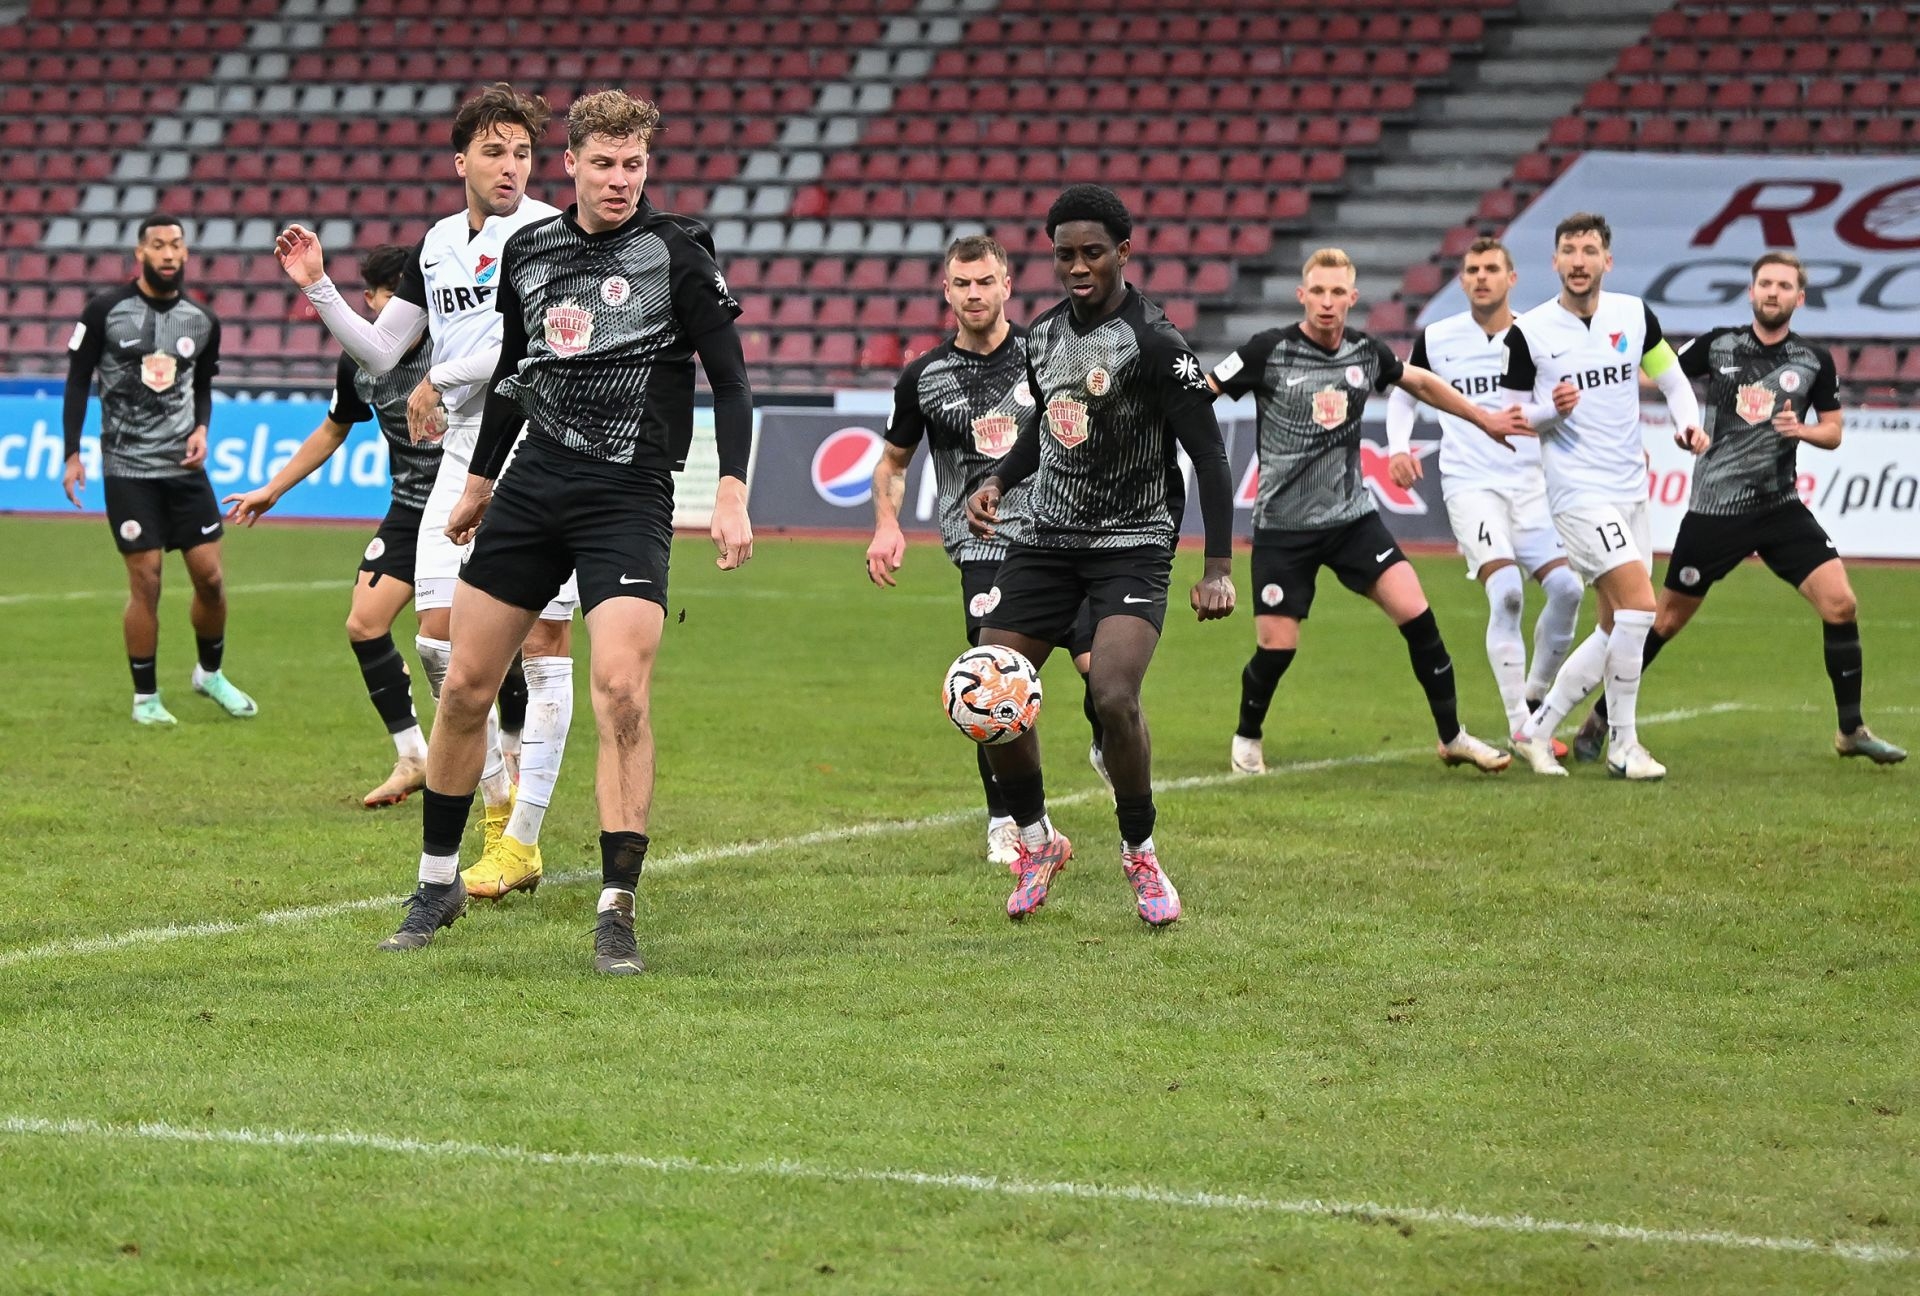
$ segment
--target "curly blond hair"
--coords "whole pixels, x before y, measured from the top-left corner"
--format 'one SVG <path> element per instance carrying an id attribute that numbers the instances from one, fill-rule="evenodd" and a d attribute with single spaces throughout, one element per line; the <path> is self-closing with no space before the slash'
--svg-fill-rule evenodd
<path id="1" fill-rule="evenodd" d="M 660 126 L 661 114 L 655 103 L 636 98 L 618 90 L 603 90 L 575 100 L 567 112 L 568 147 L 577 151 L 590 136 L 598 135 L 619 141 L 637 137 L 642 144 L 650 146 L 652 138 Z"/>

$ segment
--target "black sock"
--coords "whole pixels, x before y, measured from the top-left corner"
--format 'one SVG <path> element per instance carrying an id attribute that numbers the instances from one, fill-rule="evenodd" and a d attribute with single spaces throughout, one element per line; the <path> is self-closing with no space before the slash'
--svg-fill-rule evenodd
<path id="1" fill-rule="evenodd" d="M 603 887 L 629 891 L 634 891 L 640 878 L 650 839 L 646 834 L 627 831 L 603 831 L 600 835 Z"/>
<path id="2" fill-rule="evenodd" d="M 524 672 L 524 659 L 517 653 L 506 674 L 497 697 L 500 729 L 513 734 L 519 734 L 524 727 L 528 702 L 528 690 Z"/>
<path id="3" fill-rule="evenodd" d="M 984 746 L 976 746 L 979 771 L 985 795 L 985 803 L 989 815 L 994 818 L 1005 818 L 1009 814 L 1005 799 L 994 777 Z"/>
<path id="4" fill-rule="evenodd" d="M 1022 827 L 1040 822 L 1045 814 L 1045 797 L 1042 771 L 1036 770 L 1030 774 L 1009 776 L 996 774 L 996 781 L 1008 811 Z"/>
<path id="5" fill-rule="evenodd" d="M 1451 742 L 1462 730 L 1457 718 L 1456 687 L 1452 664 L 1430 608 L 1398 627 L 1407 642 L 1410 659 L 1415 674 L 1427 697 L 1440 742 Z"/>
<path id="6" fill-rule="evenodd" d="M 1103 728 L 1092 696 L 1090 680 L 1083 679 L 1083 713 L 1090 727 L 1092 745 L 1096 748 L 1103 748 Z"/>
<path id="7" fill-rule="evenodd" d="M 224 635 L 210 639 L 196 635 L 198 663 L 203 671 L 210 674 L 218 672 L 222 666 L 224 647 Z"/>
<path id="8" fill-rule="evenodd" d="M 1243 670 L 1240 710 L 1236 734 L 1242 738 L 1257 739 L 1262 737 L 1264 721 L 1278 683 L 1296 656 L 1297 649 L 1270 649 L 1257 647 Z"/>
<path id="9" fill-rule="evenodd" d="M 150 657 L 145 659 L 130 657 L 128 658 L 135 694 L 150 695 L 157 693 L 157 681 L 156 658 Z"/>
<path id="10" fill-rule="evenodd" d="M 390 734 L 402 732 L 417 724 L 410 688 L 410 677 L 404 661 L 394 644 L 391 633 L 373 639 L 352 641 L 351 646 L 358 660 L 369 697 Z"/>
<path id="11" fill-rule="evenodd" d="M 1124 843 L 1133 846 L 1146 842 L 1152 835 L 1156 820 L 1156 809 L 1151 792 L 1138 796 L 1116 795 L 1115 810 L 1121 836 Z"/>
<path id="12" fill-rule="evenodd" d="M 474 792 L 470 791 L 464 795 L 444 794 L 427 787 L 423 794 L 422 827 L 423 853 L 436 856 L 457 855 L 474 800 Z"/>
<path id="13" fill-rule="evenodd" d="M 1650 629 L 1647 635 L 1643 652 L 1642 667 L 1643 671 L 1651 665 L 1662 649 L 1669 640 L 1657 631 Z M 1603 724 L 1609 719 L 1604 689 L 1602 689 L 1598 700 L 1594 708 L 1594 713 Z"/>
<path id="14" fill-rule="evenodd" d="M 1837 711 L 1838 727 L 1842 734 L 1850 735 L 1862 726 L 1861 696 L 1862 692 L 1863 656 L 1857 622 L 1849 621 L 1841 624 L 1823 623 L 1825 665 L 1831 682 Z"/>

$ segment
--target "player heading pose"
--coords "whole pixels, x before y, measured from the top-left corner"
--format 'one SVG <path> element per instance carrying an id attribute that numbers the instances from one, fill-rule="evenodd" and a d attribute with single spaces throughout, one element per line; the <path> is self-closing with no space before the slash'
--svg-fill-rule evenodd
<path id="1" fill-rule="evenodd" d="M 1253 581 L 1257 649 L 1242 672 L 1239 720 L 1230 745 L 1230 769 L 1243 774 L 1264 773 L 1263 726 L 1276 686 L 1296 655 L 1301 625 L 1311 611 L 1318 571 L 1329 567 L 1349 590 L 1372 599 L 1400 630 L 1436 724 L 1439 757 L 1449 765 L 1469 763 L 1486 772 L 1502 771 L 1512 759 L 1470 734 L 1459 724 L 1453 665 L 1416 574 L 1381 520 L 1362 473 L 1360 447 L 1363 412 L 1369 395 L 1393 386 L 1470 424 L 1487 443 L 1518 433 L 1525 423 L 1517 408 L 1501 414 L 1480 408 L 1424 368 L 1402 364 L 1384 344 L 1345 324 L 1356 298 L 1357 269 L 1339 248 L 1321 248 L 1307 258 L 1296 293 L 1306 312 L 1302 324 L 1262 331 L 1218 363 L 1207 380 L 1214 391 L 1231 396 L 1256 395 L 1259 479 L 1254 511 Z"/>
<path id="2" fill-rule="evenodd" d="M 325 272 L 323 252 L 315 234 L 294 224 L 276 240 L 279 259 L 348 354 L 369 374 L 386 376 L 426 333 L 430 338 L 432 367 L 408 396 L 408 421 L 416 439 L 444 434 L 442 463 L 422 516 L 415 566 L 416 606 L 421 628 L 416 644 L 437 699 L 452 655 L 450 606 L 466 549 L 448 539 L 447 518 L 462 492 L 502 334 L 495 298 L 505 243 L 517 230 L 558 215 L 557 209 L 525 195 L 534 150 L 551 116 L 546 100 L 519 92 L 504 82 L 489 87 L 462 104 L 452 123 L 453 163 L 464 187 L 464 207 L 433 225 L 418 245 L 396 292 L 371 323 L 349 307 Z M 473 894 L 497 899 L 514 890 L 536 888 L 543 871 L 538 839 L 562 759 L 574 707 L 569 625 L 579 598 L 570 580 L 542 612 L 525 643 L 526 717 L 517 791 L 510 779 L 498 723 L 490 717 L 482 788 L 487 849 L 466 880 Z"/>
<path id="3" fill-rule="evenodd" d="M 159 699 L 156 661 L 163 550 L 180 550 L 194 590 L 190 613 L 198 648 L 191 686 L 237 718 L 256 715 L 256 703 L 226 679 L 222 671 L 227 613 L 221 559 L 222 516 L 205 469 L 212 383 L 219 366 L 221 327 L 211 309 L 183 292 L 189 253 L 183 220 L 176 216 L 156 212 L 140 221 L 134 253 L 140 268 L 136 279 L 91 299 L 72 333 L 63 414 L 66 496 L 79 509 L 87 475 L 80 451 L 89 394 L 97 375 L 101 398 L 100 454 L 107 516 L 127 571 L 130 593 L 122 626 L 134 688 L 132 719 L 145 726 L 177 723 Z"/>
<path id="4" fill-rule="evenodd" d="M 1554 728 L 1604 678 L 1611 715 L 1609 773 L 1632 780 L 1660 779 L 1667 771 L 1638 740 L 1636 714 L 1644 642 L 1654 620 L 1646 461 L 1640 427 L 1639 374 L 1656 381 L 1672 414 L 1678 443 L 1698 454 L 1708 445 L 1696 398 L 1651 309 L 1638 297 L 1602 291 L 1604 275 L 1612 266 L 1611 229 L 1602 215 L 1582 212 L 1568 216 L 1556 228 L 1553 264 L 1562 286 L 1558 296 L 1521 316 L 1509 329 L 1503 387 L 1530 395 L 1539 410 L 1555 404 L 1560 416 L 1538 424 L 1550 508 L 1573 569 L 1595 586 L 1599 628 L 1567 658 L 1543 706 L 1523 727 L 1515 745 L 1537 773 L 1565 775 L 1551 748 Z M 1577 389 L 1577 400 L 1569 410 L 1565 395 L 1563 384 Z"/>
<path id="5" fill-rule="evenodd" d="M 422 516 L 443 454 L 438 442 L 413 442 L 408 432 L 407 399 L 428 369 L 429 349 L 423 339 L 385 375 L 372 375 L 342 353 L 327 415 L 270 482 L 251 491 L 227 496 L 228 521 L 251 528 L 293 488 L 325 464 L 359 422 L 375 419 L 387 445 L 392 493 L 389 509 L 365 551 L 353 589 L 346 629 L 371 701 L 396 746 L 396 762 L 389 777 L 362 799 L 367 808 L 396 804 L 425 785 L 427 746 L 414 711 L 409 673 L 391 634 L 394 622 L 413 596 L 415 555 Z M 393 296 L 414 256 L 413 249 L 390 243 L 373 248 L 362 261 L 365 302 L 376 317 Z"/>
<path id="6" fill-rule="evenodd" d="M 418 885 L 401 926 L 381 947 L 404 951 L 424 946 L 465 910 L 467 892 L 457 871 L 461 836 L 484 760 L 486 715 L 515 650 L 540 613 L 576 569 L 593 647 L 591 684 L 599 745 L 597 780 L 603 881 L 594 940 L 594 970 L 620 976 L 643 971 L 634 936 L 634 894 L 647 850 L 654 770 L 649 687 L 665 620 L 675 472 L 683 468 L 693 432 L 694 359 L 697 353 L 713 391 L 720 478 L 711 527 L 722 570 L 741 566 L 753 551 L 745 484 L 752 433 L 751 397 L 736 319 L 739 313 L 699 222 L 652 208 L 642 197 L 658 109 L 617 90 L 576 99 L 568 114 L 567 172 L 574 178 L 576 202 L 563 214 L 522 229 L 504 247 L 497 300 L 505 329 L 470 470 L 447 527 L 456 543 L 479 533 L 455 597 L 460 630 L 430 745 Z M 492 490 L 524 421 L 528 432 L 496 493 Z"/>
<path id="7" fill-rule="evenodd" d="M 1022 509 L 1003 524 L 1009 548 L 990 594 L 982 643 L 1011 646 L 1039 666 L 1068 633 L 1082 602 L 1089 602 L 1094 623 L 1089 683 L 1101 722 L 1121 839 L 1120 860 L 1142 919 L 1157 926 L 1180 918 L 1181 900 L 1157 859 L 1148 731 L 1140 705 L 1140 686 L 1161 632 L 1186 486 L 1174 455 L 1176 441 L 1193 462 L 1206 532 L 1204 574 L 1190 592 L 1190 605 L 1203 622 L 1231 614 L 1231 487 L 1223 443 L 1204 370 L 1162 311 L 1124 281 L 1133 221 L 1117 195 L 1098 185 L 1076 184 L 1061 192 L 1046 215 L 1056 275 L 1069 297 L 1034 320 L 1028 336 L 1029 382 L 1041 412 L 966 503 L 974 534 L 994 537 L 1005 492 L 1032 478 Z M 1020 828 L 1019 882 L 1005 906 L 1010 918 L 1022 919 L 1045 903 L 1051 883 L 1072 856 L 1071 842 L 1048 821 L 1037 732 L 988 750 L 993 773 Z"/>
<path id="8" fill-rule="evenodd" d="M 1538 442 L 1531 438 L 1515 439 L 1503 448 L 1466 421 L 1442 411 L 1440 457 L 1443 495 L 1451 528 L 1467 563 L 1467 575 L 1483 584 L 1490 606 L 1485 648 L 1507 716 L 1507 734 L 1516 734 L 1543 699 L 1570 648 L 1584 590 L 1569 566 L 1549 510 Z M 1507 248 L 1495 238 L 1480 238 L 1468 248 L 1458 277 L 1471 309 L 1432 323 L 1418 333 L 1409 360 L 1412 365 L 1430 370 L 1481 409 L 1498 409 L 1512 403 L 1500 382 L 1506 358 L 1505 336 L 1514 319 L 1509 295 L 1519 279 Z M 1411 392 L 1398 388 L 1390 395 L 1386 419 L 1390 480 L 1405 490 L 1424 475 L 1419 458 L 1410 451 L 1417 403 Z M 1532 667 L 1529 671 L 1522 624 L 1525 599 L 1523 573 L 1539 582 L 1547 601 L 1534 626 Z"/>
<path id="9" fill-rule="evenodd" d="M 882 588 L 892 587 L 906 552 L 899 522 L 908 469 L 921 439 L 926 439 L 936 480 L 942 543 L 959 572 L 968 643 L 977 645 L 1006 543 L 972 535 L 965 517 L 964 503 L 1039 412 L 1027 378 L 1027 332 L 1005 318 L 1012 284 L 1004 248 L 989 236 L 972 234 L 953 241 L 943 261 L 943 292 L 957 322 L 956 333 L 906 366 L 897 380 L 884 450 L 873 475 L 875 533 L 866 556 L 869 579 Z M 989 818 L 987 834 L 989 863 L 1011 868 L 1019 862 L 1019 831 L 994 781 L 984 746 L 976 754 Z M 1065 645 L 1084 677 L 1093 629 L 1084 606 Z M 1098 722 L 1089 690 L 1083 704 L 1095 733 L 1092 751 L 1096 769 L 1102 769 Z"/>
<path id="10" fill-rule="evenodd" d="M 1841 756 L 1863 756 L 1880 765 L 1905 760 L 1905 750 L 1874 735 L 1862 721 L 1863 662 L 1855 595 L 1836 547 L 1796 491 L 1798 445 L 1838 449 L 1844 428 L 1831 352 L 1791 331 L 1792 314 L 1805 301 L 1806 271 L 1797 255 L 1770 250 L 1752 265 L 1752 323 L 1713 330 L 1679 350 L 1682 371 L 1707 382 L 1706 427 L 1713 441 L 1696 465 L 1688 511 L 1682 519 L 1642 659 L 1648 665 L 1696 614 L 1712 586 L 1753 553 L 1811 603 L 1822 621 L 1825 662 L 1839 718 L 1834 747 Z M 1603 699 L 1582 728 L 1575 751 L 1597 753 L 1609 712 Z"/>

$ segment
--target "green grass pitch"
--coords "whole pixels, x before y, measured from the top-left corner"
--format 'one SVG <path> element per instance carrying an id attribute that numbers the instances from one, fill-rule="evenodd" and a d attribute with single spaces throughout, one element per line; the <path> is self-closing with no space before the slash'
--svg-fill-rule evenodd
<path id="1" fill-rule="evenodd" d="M 1080 854 L 1044 911 L 1020 927 L 1003 917 L 1008 878 L 984 865 L 971 752 L 938 711 L 938 675 L 961 644 L 956 578 L 934 545 L 914 544 L 898 591 L 866 584 L 858 544 L 765 537 L 745 572 L 716 573 L 704 539 L 681 541 L 655 702 L 662 774 L 639 924 L 647 977 L 596 980 L 588 956 L 597 858 L 586 685 L 544 845 L 553 886 L 475 911 L 419 956 L 375 955 L 413 878 L 419 809 L 360 810 L 391 758 L 340 629 L 363 531 L 274 525 L 228 539 L 229 674 L 261 701 L 256 721 L 232 721 L 192 694 L 184 572 L 169 561 L 159 671 L 176 730 L 136 731 L 118 629 L 122 570 L 100 522 L 2 519 L 0 750 L 0 1290 L 10 1293 L 877 1292 L 1912 1292 L 1920 1282 L 1920 770 L 1838 761 L 1815 617 L 1760 567 L 1736 572 L 1646 678 L 1647 743 L 1673 772 L 1657 787 L 1442 769 L 1399 636 L 1328 578 L 1267 732 L 1268 778 L 1222 778 L 1250 625 L 1242 555 L 1240 614 L 1217 626 L 1174 615 L 1148 682 L 1164 859 L 1188 906 L 1175 928 L 1145 930 L 1119 872 L 1112 815 L 1087 764 L 1078 686 L 1063 661 L 1048 666 L 1049 789 Z M 1859 569 L 1870 723 L 1897 742 L 1920 738 L 1920 570 Z M 1497 739 L 1501 717 L 1483 653 L 1484 601 L 1451 557 L 1418 562 L 1458 668 L 1467 725 Z M 1188 552 L 1176 567 L 1176 604 L 1200 563 Z"/>

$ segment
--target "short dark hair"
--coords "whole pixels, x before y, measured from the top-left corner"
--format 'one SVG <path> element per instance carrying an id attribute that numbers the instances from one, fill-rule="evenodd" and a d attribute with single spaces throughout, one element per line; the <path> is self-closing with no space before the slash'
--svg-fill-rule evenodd
<path id="1" fill-rule="evenodd" d="M 497 82 L 463 103 L 454 119 L 451 135 L 454 151 L 465 153 L 473 140 L 504 127 L 518 126 L 527 132 L 530 142 L 538 143 L 553 113 L 545 97 L 523 93 L 506 82 Z"/>
<path id="2" fill-rule="evenodd" d="M 1132 230 L 1132 220 L 1124 204 L 1114 192 L 1100 185 L 1085 183 L 1072 185 L 1063 190 L 1048 209 L 1045 230 L 1050 239 L 1059 225 L 1079 221 L 1091 221 L 1101 224 L 1116 243 L 1128 241 Z"/>
<path id="3" fill-rule="evenodd" d="M 1598 234 L 1603 247 L 1610 250 L 1611 242 L 1611 228 L 1605 217 L 1599 214 L 1590 212 L 1576 212 L 1566 217 L 1556 226 L 1554 239 L 1556 248 L 1561 240 L 1571 235 L 1586 233 Z"/>
<path id="4" fill-rule="evenodd" d="M 137 229 L 136 242 L 143 242 L 148 232 L 153 228 L 172 226 L 185 230 L 185 222 L 179 217 L 163 212 L 154 212 L 142 219 Z"/>
<path id="5" fill-rule="evenodd" d="M 1005 249 L 996 239 L 984 234 L 974 234 L 956 238 L 948 247 L 942 268 L 949 267 L 956 260 L 971 262 L 991 258 L 997 260 L 1003 268 L 1007 267 L 1008 259 Z"/>
<path id="6" fill-rule="evenodd" d="M 1466 250 L 1465 256 L 1470 256 L 1492 252 L 1500 252 L 1509 270 L 1514 269 L 1514 263 L 1509 249 L 1499 239 L 1491 237 L 1482 237 L 1473 241 Z"/>
<path id="7" fill-rule="evenodd" d="M 1798 256 L 1790 252 L 1781 250 L 1770 250 L 1756 259 L 1751 268 L 1750 277 L 1756 279 L 1761 269 L 1768 265 L 1784 265 L 1796 271 L 1799 289 L 1804 290 L 1807 285 L 1807 273 L 1803 262 Z"/>
<path id="8" fill-rule="evenodd" d="M 363 257 L 361 269 L 364 288 L 370 292 L 384 289 L 396 292 L 414 254 L 414 249 L 405 245 L 388 243 L 375 246 Z"/>

